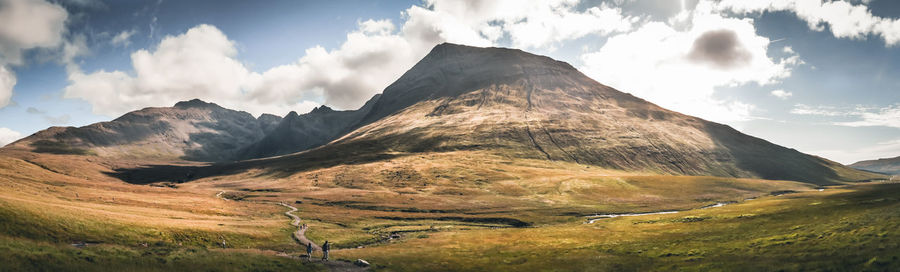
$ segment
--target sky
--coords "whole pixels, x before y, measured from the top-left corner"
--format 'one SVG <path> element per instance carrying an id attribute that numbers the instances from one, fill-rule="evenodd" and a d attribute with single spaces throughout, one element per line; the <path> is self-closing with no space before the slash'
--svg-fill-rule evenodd
<path id="1" fill-rule="evenodd" d="M 676 111 L 729 125 L 743 132 L 788 147 L 847 164 L 862 160 L 900 156 L 900 1 L 888 0 L 460 0 L 369 1 L 213 0 L 185 1 L 37 0 L 0 0 L 0 144 L 6 144 L 51 126 L 81 126 L 115 118 L 127 112 L 147 107 L 170 106 L 179 101 L 198 98 L 258 116 L 263 113 L 284 115 L 293 110 L 303 114 L 320 105 L 353 110 L 386 87 L 439 43 L 448 42 L 477 46 L 512 47 L 566 61 L 599 82 Z"/>

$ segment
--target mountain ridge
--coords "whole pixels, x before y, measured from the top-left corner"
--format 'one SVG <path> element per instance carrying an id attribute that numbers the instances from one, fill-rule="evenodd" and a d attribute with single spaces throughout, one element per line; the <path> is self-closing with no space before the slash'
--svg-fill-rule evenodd
<path id="1" fill-rule="evenodd" d="M 329 158 L 351 160 L 361 154 L 441 152 L 459 150 L 484 150 L 507 157 L 567 161 L 619 170 L 679 175 L 703 175 L 794 180 L 822 184 L 878 178 L 878 175 L 855 170 L 825 159 L 804 154 L 740 132 L 728 126 L 665 109 L 645 100 L 606 86 L 586 76 L 568 63 L 514 49 L 492 47 L 484 48 L 445 43 L 437 46 L 412 68 L 357 110 L 336 111 L 326 106 L 321 106 L 303 115 L 292 112 L 282 118 L 267 114 L 254 119 L 248 113 L 229 110 L 197 99 L 180 102 L 170 109 L 185 116 L 192 127 L 176 122 L 187 128 L 166 130 L 168 123 L 151 120 L 154 115 L 129 113 L 110 122 L 95 124 L 101 128 L 112 122 L 124 122 L 145 126 L 162 125 L 161 134 L 196 132 L 210 128 L 214 131 L 202 137 L 186 136 L 162 138 L 184 142 L 171 144 L 170 153 L 186 153 L 179 158 L 221 161 L 263 158 L 253 164 L 287 160 L 303 160 L 324 154 Z M 41 139 L 55 139 L 77 148 L 98 149 L 100 155 L 115 154 L 97 146 L 94 134 L 86 133 L 88 145 L 79 145 L 77 129 L 61 129 L 49 129 Z M 199 146 L 201 152 L 195 152 L 197 140 L 206 140 Z M 273 159 L 264 158 L 302 152 Z"/>

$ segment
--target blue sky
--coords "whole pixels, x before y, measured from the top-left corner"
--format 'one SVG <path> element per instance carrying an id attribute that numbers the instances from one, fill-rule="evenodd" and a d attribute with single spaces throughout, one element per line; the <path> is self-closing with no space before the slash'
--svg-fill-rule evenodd
<path id="1" fill-rule="evenodd" d="M 806 152 L 845 163 L 900 155 L 900 2 L 887 0 L 770 0 L 766 1 L 692 0 L 414 1 L 211 1 L 0 0 L 0 143 L 8 142 L 51 126 L 80 126 L 114 118 L 126 112 L 149 106 L 166 106 L 195 97 L 254 114 L 304 112 L 322 104 L 341 109 L 355 108 L 388 85 L 438 43 L 447 41 L 478 46 L 514 47 L 569 62 L 598 81 L 677 111 L 730 125 L 746 133 Z"/>

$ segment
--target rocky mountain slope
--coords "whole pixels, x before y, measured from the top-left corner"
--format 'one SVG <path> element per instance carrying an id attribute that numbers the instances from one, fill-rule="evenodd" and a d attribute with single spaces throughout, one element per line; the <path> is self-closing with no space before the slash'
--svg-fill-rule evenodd
<path id="1" fill-rule="evenodd" d="M 892 158 L 885 158 L 874 160 L 869 160 L 857 162 L 848 166 L 859 169 L 894 175 L 900 175 L 900 157 L 896 157 Z"/>
<path id="2" fill-rule="evenodd" d="M 336 111 L 326 106 L 321 106 L 306 114 L 299 115 L 295 112 L 291 112 L 280 121 L 271 131 L 266 133 L 265 137 L 258 141 L 241 149 L 236 159 L 247 159 L 260 158 L 293 153 L 305 150 L 323 145 L 347 133 L 357 125 L 363 116 L 369 112 L 371 105 L 378 101 L 378 94 L 362 107 L 358 110 Z"/>
<path id="3" fill-rule="evenodd" d="M 449 44 L 437 46 L 422 60 L 386 89 L 362 122 L 363 126 L 326 147 L 334 149 L 405 152 L 464 150 L 489 150 L 511 157 L 540 158 L 556 161 L 568 161 L 621 170 L 685 175 L 706 175 L 795 180 L 822 184 L 833 182 L 873 178 L 877 176 L 849 168 L 825 159 L 808 155 L 742 133 L 727 126 L 664 109 L 644 100 L 603 85 L 585 76 L 569 64 L 518 50 L 501 48 L 480 48 Z"/>
<path id="4" fill-rule="evenodd" d="M 148 108 L 128 113 L 111 121 L 94 124 L 82 127 L 53 127 L 36 133 L 9 146 L 29 149 L 41 153 L 74 154 L 94 154 L 107 157 L 135 158 L 165 160 L 225 161 L 233 158 L 241 148 L 260 140 L 280 123 L 282 118 L 272 115 L 264 115 L 257 119 L 248 113 L 229 109 L 195 99 L 190 101 L 179 102 L 172 107 L 156 108 Z"/>

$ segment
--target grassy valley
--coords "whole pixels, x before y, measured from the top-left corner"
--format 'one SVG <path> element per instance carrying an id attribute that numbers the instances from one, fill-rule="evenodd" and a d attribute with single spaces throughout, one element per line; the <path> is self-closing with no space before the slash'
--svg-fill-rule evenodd
<path id="1" fill-rule="evenodd" d="M 335 244 L 335 258 L 347 260 L 365 259 L 373 263 L 374 270 L 401 271 L 448 270 L 543 270 L 772 269 L 790 261 L 798 269 L 853 267 L 878 270 L 894 266 L 898 218 L 896 193 L 900 187 L 894 184 L 866 184 L 833 186 L 822 192 L 818 186 L 799 182 L 622 172 L 566 162 L 506 158 L 481 152 L 422 153 L 356 164 L 316 167 L 287 176 L 278 171 L 247 171 L 239 174 L 205 177 L 186 182 L 126 183 L 111 176 L 115 169 L 140 163 L 108 160 L 94 156 L 40 154 L 6 151 L 0 164 L 3 191 L 0 195 L 0 247 L 6 249 L 0 258 L 17 270 L 90 270 L 99 266 L 129 270 L 328 270 L 322 263 L 299 261 L 304 250 L 291 239 L 293 228 L 279 203 L 286 202 L 300 209 L 297 213 L 310 227 L 307 237 L 319 244 L 327 240 Z M 589 215 L 644 212 L 675 211 L 679 213 L 602 219 L 587 225 Z M 698 209 L 715 203 L 730 203 L 722 207 Z"/>

